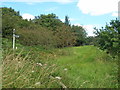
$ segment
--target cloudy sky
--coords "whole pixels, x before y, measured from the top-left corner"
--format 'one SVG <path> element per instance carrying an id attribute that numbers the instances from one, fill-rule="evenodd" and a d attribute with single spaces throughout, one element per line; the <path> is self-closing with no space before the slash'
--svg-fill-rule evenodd
<path id="1" fill-rule="evenodd" d="M 120 0 L 10 0 L 12 1 L 6 0 L 0 0 L 0 7 L 11 7 L 17 11 L 20 11 L 20 13 L 24 20 L 25 19 L 34 19 L 34 16 L 37 16 L 41 14 L 45 14 L 54 13 L 63 21 L 65 16 L 68 15 L 70 20 L 71 24 L 83 26 L 86 30 L 87 31 L 89 36 L 92 36 L 93 34 L 94 27 L 100 28 L 101 27 L 106 25 L 106 21 L 108 24 L 110 21 L 111 20 L 117 18 L 118 14 L 117 15 L 118 9 L 118 3 Z"/>

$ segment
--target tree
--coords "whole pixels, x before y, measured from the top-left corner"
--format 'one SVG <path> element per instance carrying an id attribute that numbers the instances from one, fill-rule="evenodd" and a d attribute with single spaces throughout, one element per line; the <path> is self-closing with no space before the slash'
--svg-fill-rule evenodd
<path id="1" fill-rule="evenodd" d="M 56 31 L 58 32 L 55 33 L 57 44 L 58 49 L 60 47 L 74 46 L 74 45 L 76 42 L 76 37 L 74 32 L 71 32 L 71 27 L 69 26 L 67 26 L 63 24 L 62 26 L 58 26 Z"/>
<path id="2" fill-rule="evenodd" d="M 107 24 L 104 29 L 102 26 L 102 28 L 98 30 L 98 29 L 95 28 L 96 32 L 95 32 L 97 36 L 97 43 L 96 41 L 97 45 L 98 46 L 103 50 L 105 50 L 108 54 L 109 52 L 112 56 L 116 56 L 117 54 L 117 57 L 120 52 L 120 46 L 119 48 L 120 44 L 120 21 L 116 19 L 117 20 L 111 20 L 110 25 Z"/>
<path id="3" fill-rule="evenodd" d="M 69 17 L 67 16 L 65 16 L 65 25 L 70 25 Z"/>
<path id="4" fill-rule="evenodd" d="M 76 46 L 82 45 L 85 44 L 86 40 L 86 36 L 87 34 L 83 27 L 79 26 L 72 25 L 72 32 L 74 32 L 76 37 L 77 37 L 76 42 Z"/>
<path id="5" fill-rule="evenodd" d="M 96 36 L 88 36 L 86 39 L 86 45 L 95 45 L 96 40 Z"/>
<path id="6" fill-rule="evenodd" d="M 12 36 L 12 32 L 13 28 L 16 28 L 17 26 L 18 21 L 22 18 L 19 13 L 20 12 L 13 11 L 15 10 L 11 8 L 7 8 L 5 7 L 0 9 L 2 9 L 2 37 L 9 38 Z"/>
<path id="7" fill-rule="evenodd" d="M 55 31 L 57 26 L 61 25 L 62 22 L 61 22 L 55 14 L 51 13 L 52 14 L 45 15 L 41 14 L 40 16 L 36 16 L 34 20 L 33 21 L 34 23 L 42 26 L 42 27 L 46 27 L 50 30 L 51 30 Z"/>
<path id="8" fill-rule="evenodd" d="M 2 26 L 3 33 L 3 37 L 6 38 L 12 38 L 12 31 L 15 27 L 16 31 L 16 33 L 20 36 L 19 41 L 21 44 L 31 46 L 35 45 L 39 45 L 47 47 L 58 47 L 58 48 L 71 46 L 75 45 L 76 42 L 76 40 L 78 45 L 81 44 L 79 45 L 83 44 L 85 35 L 85 31 L 82 27 L 78 27 L 72 28 L 69 23 L 68 16 L 66 16 L 66 24 L 61 21 L 56 15 L 52 13 L 47 15 L 41 14 L 40 16 L 36 16 L 35 19 L 29 21 L 27 20 L 22 19 L 22 17 L 18 14 L 20 13 L 11 8 L 2 8 L 3 10 L 2 17 L 3 15 L 3 28 Z"/>

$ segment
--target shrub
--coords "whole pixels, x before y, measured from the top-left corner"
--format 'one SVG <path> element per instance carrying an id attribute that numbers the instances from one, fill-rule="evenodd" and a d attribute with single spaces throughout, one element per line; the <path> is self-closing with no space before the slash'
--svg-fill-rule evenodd
<path id="1" fill-rule="evenodd" d="M 19 40 L 21 44 L 29 46 L 38 45 L 40 45 L 46 47 L 54 47 L 56 45 L 55 38 L 53 35 L 53 32 L 44 28 L 41 27 L 36 29 L 31 30 L 31 29 L 28 30 L 27 28 L 21 29 L 18 31 L 18 33 L 20 36 Z"/>

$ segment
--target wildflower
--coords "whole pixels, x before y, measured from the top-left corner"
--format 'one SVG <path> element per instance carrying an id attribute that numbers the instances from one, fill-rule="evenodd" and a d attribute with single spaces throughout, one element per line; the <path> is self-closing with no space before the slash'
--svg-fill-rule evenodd
<path id="1" fill-rule="evenodd" d="M 41 63 L 37 63 L 37 65 L 42 66 L 42 64 Z"/>
<path id="2" fill-rule="evenodd" d="M 34 84 L 36 85 L 40 85 L 42 83 L 38 82 L 36 83 Z"/>
<path id="3" fill-rule="evenodd" d="M 87 83 L 88 82 L 90 81 L 84 81 L 83 84 Z"/>
<path id="4" fill-rule="evenodd" d="M 32 73 L 34 72 L 33 70 Z"/>
<path id="5" fill-rule="evenodd" d="M 65 68 L 64 70 L 67 71 L 69 69 Z"/>
<path id="6" fill-rule="evenodd" d="M 84 85 L 79 85 L 82 87 Z"/>
<path id="7" fill-rule="evenodd" d="M 55 78 L 59 80 L 62 78 L 57 76 Z"/>

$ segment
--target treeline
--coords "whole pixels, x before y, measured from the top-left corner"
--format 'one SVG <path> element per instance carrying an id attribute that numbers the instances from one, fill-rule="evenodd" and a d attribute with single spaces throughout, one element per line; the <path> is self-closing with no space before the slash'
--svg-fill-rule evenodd
<path id="1" fill-rule="evenodd" d="M 95 31 L 96 37 L 94 37 L 95 41 L 95 45 L 99 47 L 101 47 L 99 48 L 105 51 L 109 54 L 113 56 L 113 57 L 120 56 L 120 21 L 116 19 L 117 20 L 111 20 L 109 24 L 108 24 L 104 27 L 103 27 L 100 29 L 95 28 L 96 32 Z"/>
<path id="2" fill-rule="evenodd" d="M 16 30 L 16 35 L 17 33 L 20 37 L 18 38 L 19 42 L 20 43 L 24 45 L 31 46 L 36 45 L 40 45 L 46 47 L 54 47 L 58 48 L 71 46 L 75 46 L 84 45 L 86 42 L 86 36 L 87 34 L 85 30 L 80 26 L 78 26 L 70 25 L 70 21 L 68 16 L 65 16 L 65 22 L 62 22 L 56 15 L 52 13 L 47 15 L 42 14 L 38 16 L 34 16 L 36 17 L 32 20 L 24 20 L 20 15 L 19 11 L 15 11 L 14 9 L 10 8 L 3 7 L 2 10 L 2 20 L 3 24 L 2 29 L 2 36 L 3 38 L 7 38 L 12 40 L 13 29 L 15 28 Z"/>
<path id="3" fill-rule="evenodd" d="M 14 9 L 10 8 L 3 7 L 3 8 L 0 8 L 1 9 L 2 9 L 2 37 L 10 39 L 12 41 L 13 30 L 15 27 L 16 31 L 16 35 L 17 33 L 20 37 L 17 39 L 19 43 L 20 43 L 23 45 L 32 46 L 36 45 L 40 45 L 47 48 L 52 48 L 50 47 L 59 48 L 72 46 L 89 45 L 94 45 L 100 47 L 100 49 L 104 50 L 108 53 L 112 55 L 113 57 L 118 56 L 119 56 L 120 52 L 120 21 L 116 19 L 117 20 L 113 20 L 103 28 L 103 27 L 100 29 L 95 28 L 96 32 L 94 33 L 97 34 L 93 37 L 94 36 L 90 36 L 88 37 L 86 32 L 84 28 L 80 26 L 70 25 L 70 21 L 68 16 L 65 16 L 65 22 L 62 22 L 56 15 L 52 13 L 47 15 L 42 14 L 38 16 L 34 16 L 36 17 L 32 20 L 24 20 L 20 15 L 19 11 L 15 11 Z"/>

